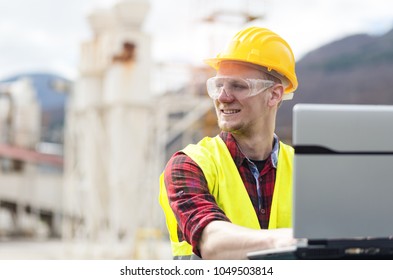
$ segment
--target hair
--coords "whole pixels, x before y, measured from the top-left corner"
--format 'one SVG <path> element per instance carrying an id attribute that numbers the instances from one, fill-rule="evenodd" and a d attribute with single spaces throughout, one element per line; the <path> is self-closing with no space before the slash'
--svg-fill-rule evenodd
<path id="1" fill-rule="evenodd" d="M 282 80 L 275 76 L 262 69 L 261 70 L 262 74 L 263 72 L 264 79 L 265 79 L 275 82 L 277 84 L 281 84 L 285 89 L 285 86 Z M 283 101 L 282 99 L 278 104 L 277 107 L 278 108 L 280 107 Z"/>
<path id="2" fill-rule="evenodd" d="M 283 84 L 283 82 L 281 81 L 282 80 L 274 76 L 269 73 L 265 72 L 267 71 L 262 71 L 264 75 L 264 78 L 268 80 L 272 81 L 278 84 Z"/>

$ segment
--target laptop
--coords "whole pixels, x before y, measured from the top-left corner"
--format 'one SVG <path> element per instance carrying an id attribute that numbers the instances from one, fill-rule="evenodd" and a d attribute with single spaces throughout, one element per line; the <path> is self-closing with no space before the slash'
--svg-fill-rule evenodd
<path id="1" fill-rule="evenodd" d="M 293 145 L 295 149 L 294 165 L 293 206 L 293 225 L 294 237 L 299 241 L 297 245 L 287 248 L 251 252 L 247 255 L 251 259 L 347 259 L 393 258 L 393 106 L 381 105 L 356 105 L 296 104 L 293 109 Z"/>

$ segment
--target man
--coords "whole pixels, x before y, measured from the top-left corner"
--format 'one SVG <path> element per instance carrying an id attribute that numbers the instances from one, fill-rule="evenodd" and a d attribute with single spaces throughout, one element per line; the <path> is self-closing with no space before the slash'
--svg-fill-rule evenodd
<path id="1" fill-rule="evenodd" d="M 289 245 L 294 242 L 291 229 L 292 173 L 293 149 L 279 141 L 274 132 L 277 109 L 283 100 L 291 98 L 298 85 L 295 70 L 295 60 L 290 46 L 278 35 L 267 29 L 256 27 L 249 27 L 237 33 L 226 48 L 216 58 L 207 60 L 206 63 L 217 70 L 217 75 L 207 81 L 208 94 L 213 99 L 219 126 L 222 132 L 214 138 L 205 138 L 196 145 L 190 145 L 173 155 L 160 179 L 160 201 L 165 213 L 172 246 L 172 253 L 176 259 L 198 256 L 204 259 L 246 259 L 247 252 Z"/>

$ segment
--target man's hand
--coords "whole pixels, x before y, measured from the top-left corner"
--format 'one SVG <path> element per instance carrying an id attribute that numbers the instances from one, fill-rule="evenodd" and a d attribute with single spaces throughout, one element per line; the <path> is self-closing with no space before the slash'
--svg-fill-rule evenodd
<path id="1" fill-rule="evenodd" d="M 292 229 L 287 228 L 268 230 L 256 230 L 243 227 L 224 221 L 215 221 L 208 224 L 202 233 L 202 237 L 199 244 L 199 249 L 203 259 L 246 259 L 248 252 L 252 251 L 284 247 L 294 245 L 295 241 Z"/>

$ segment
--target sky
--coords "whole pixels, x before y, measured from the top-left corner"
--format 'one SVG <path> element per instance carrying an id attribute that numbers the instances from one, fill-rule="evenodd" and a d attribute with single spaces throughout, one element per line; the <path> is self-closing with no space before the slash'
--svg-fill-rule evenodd
<path id="1" fill-rule="evenodd" d="M 281 35 L 292 47 L 297 61 L 308 52 L 325 44 L 353 34 L 362 33 L 373 35 L 380 35 L 393 28 L 393 1 L 386 0 L 274 0 L 146 0 L 150 2 L 150 10 L 142 28 L 152 36 L 152 55 L 155 62 L 173 62 L 197 64 L 219 51 L 223 46 L 244 24 L 241 18 L 232 15 L 235 11 L 244 10 L 262 17 L 252 24 L 266 27 Z M 34 71 L 52 72 L 70 79 L 77 79 L 80 48 L 81 41 L 91 40 L 92 36 L 86 17 L 96 9 L 113 7 L 118 1 L 114 0 L 69 0 L 65 1 L 53 0 L 0 0 L 0 80 L 16 74 Z M 220 17 L 220 22 L 213 25 L 200 20 L 214 8 L 226 12 L 227 17 Z"/>

